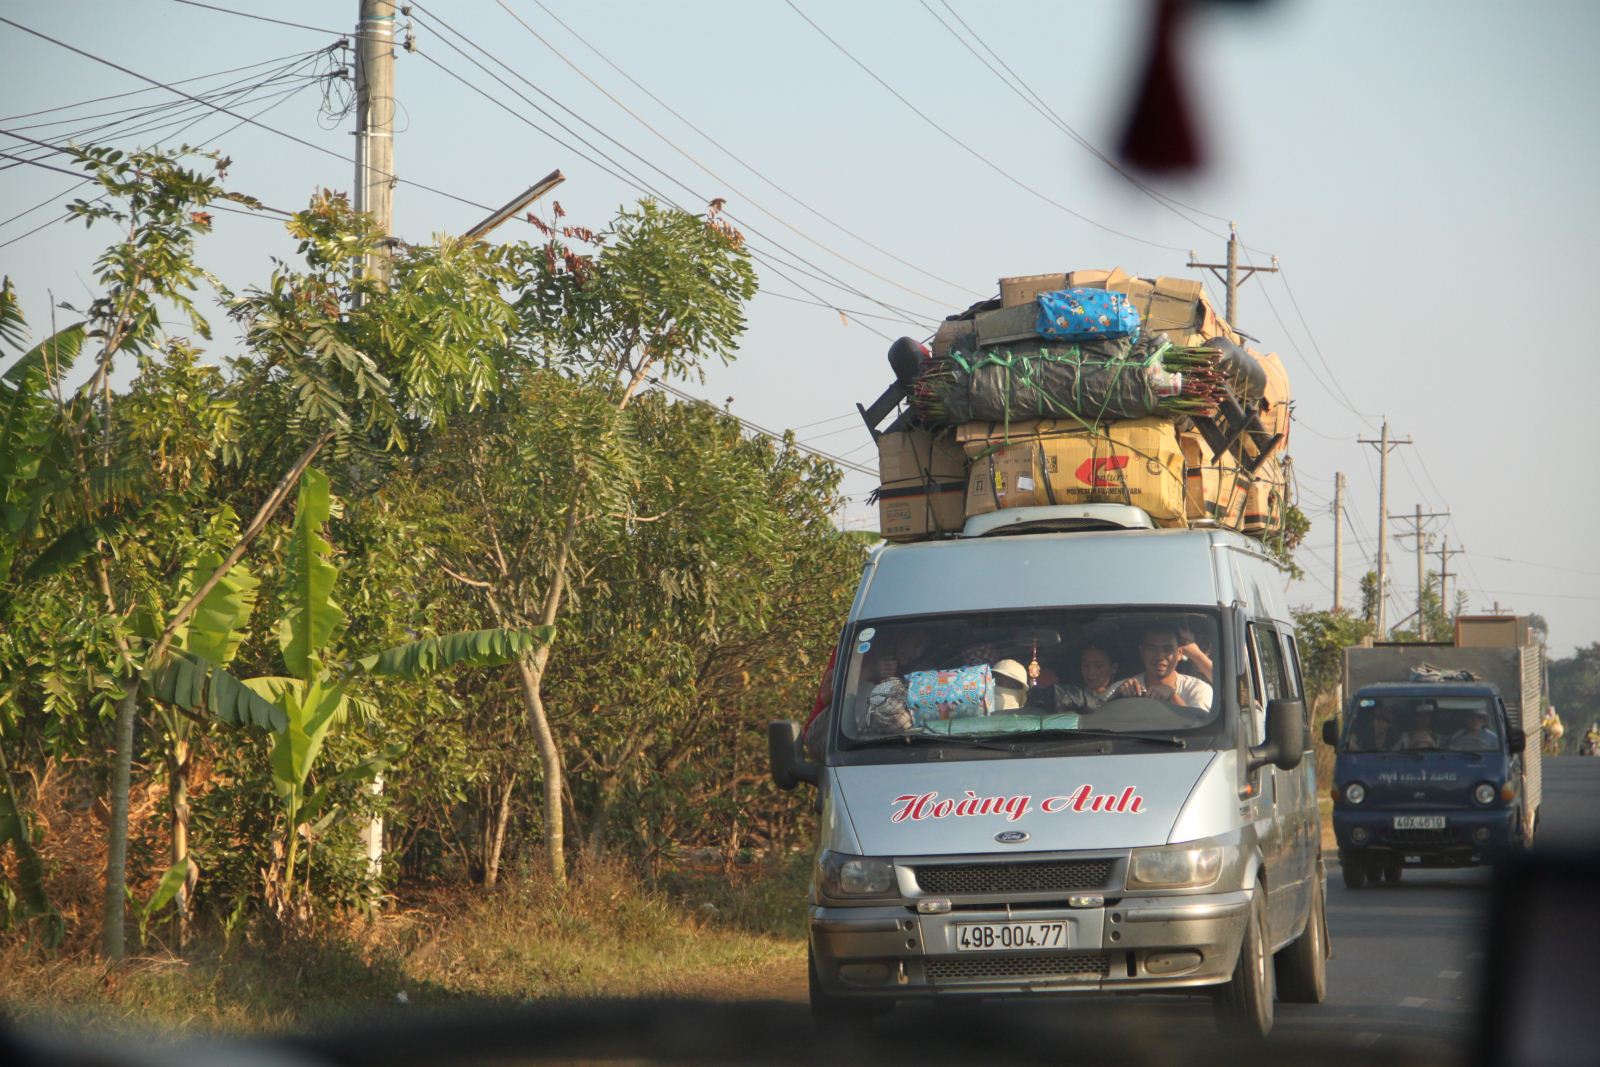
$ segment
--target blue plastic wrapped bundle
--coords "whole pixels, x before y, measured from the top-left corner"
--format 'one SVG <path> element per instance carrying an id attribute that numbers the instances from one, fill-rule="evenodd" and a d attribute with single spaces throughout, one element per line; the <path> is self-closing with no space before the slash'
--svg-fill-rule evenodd
<path id="1" fill-rule="evenodd" d="M 1042 337 L 1067 341 L 1088 341 L 1137 336 L 1141 324 L 1139 313 L 1125 294 L 1102 289 L 1074 288 L 1038 294 L 1036 299 L 1037 309 L 1036 332 Z"/>
<path id="2" fill-rule="evenodd" d="M 905 676 L 905 701 L 917 726 L 948 719 L 988 716 L 995 706 L 995 685 L 989 664 L 980 664 L 949 669 L 911 672 Z"/>

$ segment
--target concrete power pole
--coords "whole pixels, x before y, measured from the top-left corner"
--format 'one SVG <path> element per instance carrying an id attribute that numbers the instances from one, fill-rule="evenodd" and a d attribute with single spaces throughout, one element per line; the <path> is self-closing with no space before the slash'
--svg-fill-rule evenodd
<path id="1" fill-rule="evenodd" d="M 1452 556 L 1461 554 L 1465 552 L 1464 546 L 1459 546 L 1454 549 L 1449 548 L 1447 537 L 1442 542 L 1439 554 L 1441 562 L 1440 573 L 1441 590 L 1440 595 L 1444 611 L 1453 618 L 1454 614 L 1448 594 L 1448 579 L 1451 575 L 1448 569 L 1448 560 Z"/>
<path id="2" fill-rule="evenodd" d="M 1271 267 L 1246 266 L 1241 268 L 1238 262 L 1239 244 L 1235 225 L 1230 222 L 1230 234 L 1227 247 L 1226 264 L 1197 263 L 1197 254 L 1191 250 L 1187 266 L 1192 269 L 1209 269 L 1226 286 L 1226 305 L 1225 316 L 1229 324 L 1237 328 L 1237 294 L 1240 284 L 1256 273 L 1274 273 L 1278 271 L 1277 257 L 1273 255 Z"/>
<path id="3" fill-rule="evenodd" d="M 1402 515 L 1388 516 L 1396 521 L 1410 521 L 1413 529 L 1396 535 L 1396 539 L 1415 538 L 1417 576 L 1417 607 L 1418 633 L 1424 641 L 1430 639 L 1424 610 L 1425 592 L 1425 570 L 1424 559 L 1431 536 L 1425 528 L 1425 520 L 1448 517 L 1449 512 L 1423 514 L 1419 503 L 1411 516 Z M 1441 589 L 1441 605 L 1443 605 Z"/>
<path id="4" fill-rule="evenodd" d="M 395 113 L 393 48 L 395 24 L 395 6 L 392 0 L 359 0 L 356 59 L 356 145 L 355 208 L 370 214 L 385 238 L 393 234 L 392 210 L 394 178 L 393 126 Z M 367 273 L 387 282 L 390 264 L 388 248 L 368 258 Z"/>
<path id="5" fill-rule="evenodd" d="M 393 232 L 392 212 L 394 177 L 393 119 L 395 114 L 393 45 L 396 13 L 392 0 L 359 0 L 359 18 L 356 34 L 356 122 L 355 209 L 371 214 L 381 234 L 387 239 Z M 381 874 L 384 828 L 382 816 L 373 816 L 361 833 L 368 857 L 368 873 L 375 891 Z M 365 268 L 368 275 L 386 283 L 390 274 L 391 254 L 387 245 L 368 257 Z M 383 794 L 383 776 L 377 775 L 369 787 L 374 796 Z"/>
<path id="6" fill-rule="evenodd" d="M 1412 444 L 1411 439 L 1391 439 L 1388 422 L 1385 416 L 1382 426 L 1382 431 L 1380 440 L 1358 439 L 1358 442 L 1378 446 L 1380 451 L 1380 470 L 1377 563 L 1378 570 L 1375 638 L 1382 641 L 1386 636 L 1387 554 L 1387 470 L 1389 453 L 1396 447 Z"/>
<path id="7" fill-rule="evenodd" d="M 1335 490 L 1333 506 L 1334 538 L 1333 612 L 1343 611 L 1342 591 L 1343 587 L 1342 569 L 1343 547 L 1342 519 L 1344 506 L 1345 474 L 1337 471 L 1335 479 Z"/>

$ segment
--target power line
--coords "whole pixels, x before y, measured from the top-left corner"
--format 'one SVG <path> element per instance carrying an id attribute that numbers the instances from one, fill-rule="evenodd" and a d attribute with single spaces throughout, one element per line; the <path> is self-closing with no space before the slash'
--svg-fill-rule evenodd
<path id="1" fill-rule="evenodd" d="M 1081 221 L 1108 233 L 1151 247 L 1180 253 L 1187 250 L 1178 247 L 1159 244 L 1115 229 L 1076 211 L 1021 180 L 958 137 L 925 113 L 824 30 L 791 0 L 784 1 L 801 18 L 836 49 L 925 122 L 964 151 L 1014 185 L 1040 200 Z"/>
<path id="2" fill-rule="evenodd" d="M 416 8 L 423 11 L 440 26 L 469 45 L 556 106 L 586 126 L 666 179 L 684 190 L 692 197 L 703 202 L 707 199 L 685 182 L 671 174 L 620 141 L 529 80 L 520 72 L 495 56 L 469 36 L 458 30 L 418 3 Z M 734 213 L 724 209 L 723 214 L 730 220 L 775 247 L 782 249 L 793 258 L 826 275 L 840 288 L 887 310 L 898 312 L 914 325 L 925 325 L 927 321 L 926 317 L 919 319 L 916 312 L 876 299 L 854 286 L 850 285 L 776 241 L 740 218 Z M 463 51 L 451 41 L 441 35 L 440 40 L 459 54 L 502 86 L 513 93 L 563 129 L 616 166 L 626 170 L 622 165 L 553 116 L 523 94 Z M 942 303 L 935 298 L 917 292 L 890 280 L 886 279 L 867 268 L 863 268 L 848 258 L 836 252 L 800 231 L 766 209 L 762 209 L 752 198 L 751 204 L 764 211 L 776 221 L 827 251 L 848 263 L 896 286 L 938 305 Z M 731 190 L 748 199 L 748 194 L 741 193 L 729 183 L 701 164 L 635 114 L 580 70 L 579 74 L 586 79 L 610 99 L 621 107 L 653 133 L 665 141 L 672 147 L 720 182 L 725 182 Z M 524 21 L 507 9 L 508 13 L 532 35 L 570 66 L 577 70 L 576 66 Z M 672 203 L 671 198 L 653 189 L 654 194 Z M 636 181 L 644 182 L 637 175 L 633 175 Z"/>
<path id="3" fill-rule="evenodd" d="M 339 34 L 344 32 L 255 14 L 222 7 L 193 0 L 174 0 L 174 2 L 190 6 L 250 19 L 326 34 Z"/>
<path id="4" fill-rule="evenodd" d="M 1339 383 L 1338 377 L 1325 357 L 1295 297 L 1286 275 L 1280 262 L 1277 273 L 1289 296 L 1293 307 L 1319 361 L 1328 372 L 1346 405 L 1351 411 L 1370 425 L 1372 416 L 1359 410 Z"/>
<path id="5" fill-rule="evenodd" d="M 615 63 L 563 20 L 540 0 L 532 0 L 542 11 L 598 58 L 670 114 L 767 185 L 817 218 L 871 249 L 937 282 L 981 298 L 985 295 L 933 273 L 913 261 L 905 259 L 861 236 L 843 225 L 829 215 L 814 208 L 797 196 L 775 182 L 691 121 L 643 85 L 624 68 Z"/>
<path id="6" fill-rule="evenodd" d="M 64 49 L 133 77 L 200 103 L 206 102 L 169 84 L 139 73 L 112 61 L 81 49 L 0 15 L 0 22 L 56 45 Z M 213 109 L 350 165 L 354 165 L 354 159 L 305 139 L 241 115 L 227 108 L 207 103 Z M 409 185 L 486 212 L 496 210 L 492 206 L 480 203 L 416 181 L 388 174 L 380 176 Z"/>
<path id="7" fill-rule="evenodd" d="M 1004 84 L 1073 141 L 1090 153 L 1135 188 L 1180 218 L 1211 236 L 1222 237 L 1226 235 L 1206 227 L 1178 209 L 1183 208 L 1222 222 L 1229 222 L 1226 218 L 1186 205 L 1152 188 L 1130 173 L 1072 127 L 1008 64 L 995 51 L 955 10 L 947 0 L 940 0 L 943 7 L 990 56 L 1010 75 L 1010 80 L 974 49 L 924 0 L 919 0 L 923 8 L 950 34 Z"/>
<path id="8" fill-rule="evenodd" d="M 785 435 L 761 426 L 731 412 L 718 407 L 709 401 L 692 395 L 662 380 L 651 378 L 651 384 L 686 402 L 701 405 L 733 419 L 750 431 L 780 442 L 784 441 Z M 797 440 L 791 440 L 792 446 L 849 470 L 877 477 L 876 471 L 833 454 L 804 444 Z"/>
<path id="9" fill-rule="evenodd" d="M 39 110 L 0 117 L 0 121 L 6 122 L 71 109 L 105 101 L 148 93 L 161 86 L 149 86 L 143 88 L 91 98 L 76 102 Z M 327 49 L 308 52 L 299 52 L 220 71 L 175 80 L 169 84 L 176 85 L 192 83 L 303 57 L 318 55 Z"/>

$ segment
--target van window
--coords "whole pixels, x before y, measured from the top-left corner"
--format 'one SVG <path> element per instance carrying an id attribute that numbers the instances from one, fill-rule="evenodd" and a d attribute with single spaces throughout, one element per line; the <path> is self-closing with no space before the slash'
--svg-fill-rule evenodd
<path id="1" fill-rule="evenodd" d="M 1272 628 L 1251 623 L 1252 640 L 1257 649 L 1257 658 L 1263 686 L 1263 702 L 1290 696 L 1289 688 L 1285 675 L 1283 658 L 1276 631 Z"/>
<path id="2" fill-rule="evenodd" d="M 874 746 L 908 738 L 949 738 L 953 748 L 966 739 L 1004 739 L 1009 751 L 1082 731 L 1097 735 L 1219 733 L 1220 705 L 1210 684 L 1183 658 L 1180 631 L 1187 631 L 1202 649 L 1216 655 L 1218 626 L 1215 613 L 1154 610 L 1034 609 L 861 621 L 850 636 L 835 735 L 843 748 Z"/>

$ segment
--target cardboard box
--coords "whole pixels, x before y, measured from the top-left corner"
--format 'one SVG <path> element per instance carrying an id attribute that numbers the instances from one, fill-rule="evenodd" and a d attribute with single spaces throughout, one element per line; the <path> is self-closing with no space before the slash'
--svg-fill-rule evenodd
<path id="1" fill-rule="evenodd" d="M 1180 443 L 1185 465 L 1185 513 L 1190 522 L 1209 521 L 1228 529 L 1239 529 L 1242 525 L 1250 484 L 1249 476 L 1231 455 L 1219 459 L 1211 458 L 1202 438 L 1191 431 L 1180 436 Z"/>
<path id="2" fill-rule="evenodd" d="M 1067 274 L 1063 272 L 999 278 L 1002 306 L 1007 308 L 1031 303 L 1039 293 L 1063 289 L 1068 287 Z"/>
<path id="3" fill-rule="evenodd" d="M 983 451 L 992 444 L 1002 444 L 1068 433 L 1081 433 L 1095 429 L 1093 425 L 1081 420 L 1035 420 L 1016 420 L 1009 423 L 989 421 L 974 421 L 958 425 L 953 432 L 954 440 L 961 445 L 969 457 Z"/>
<path id="4" fill-rule="evenodd" d="M 886 541 L 916 541 L 938 534 L 959 532 L 965 521 L 964 501 L 967 485 L 964 479 L 943 481 L 912 481 L 880 486 L 878 493 L 880 534 Z"/>
<path id="5" fill-rule="evenodd" d="M 1184 459 L 1170 421 L 1151 418 L 1110 423 L 1099 429 L 1021 435 L 1018 423 L 1009 427 L 1006 441 L 969 440 L 964 444 L 972 460 L 966 503 L 967 515 L 985 514 L 1002 508 L 1081 503 L 1122 503 L 1140 507 L 1158 521 L 1181 522 L 1184 518 Z"/>
<path id="6" fill-rule="evenodd" d="M 966 457 L 959 444 L 946 435 L 935 436 L 925 431 L 914 430 L 882 434 L 878 439 L 880 482 L 886 486 L 910 482 L 943 481 L 964 482 L 966 475 Z"/>
<path id="7" fill-rule="evenodd" d="M 1284 518 L 1283 509 L 1286 489 L 1284 470 L 1276 456 L 1267 459 L 1258 469 L 1247 490 L 1241 521 L 1240 529 L 1251 536 L 1262 537 L 1281 530 Z"/>
<path id="8" fill-rule="evenodd" d="M 1268 432 L 1284 436 L 1275 450 L 1281 452 L 1286 450 L 1290 433 L 1290 406 L 1291 398 L 1287 373 L 1280 358 L 1276 353 L 1260 354 L 1247 348 L 1248 353 L 1256 358 L 1261 365 L 1266 376 L 1265 398 L 1268 406 L 1259 418 Z"/>

